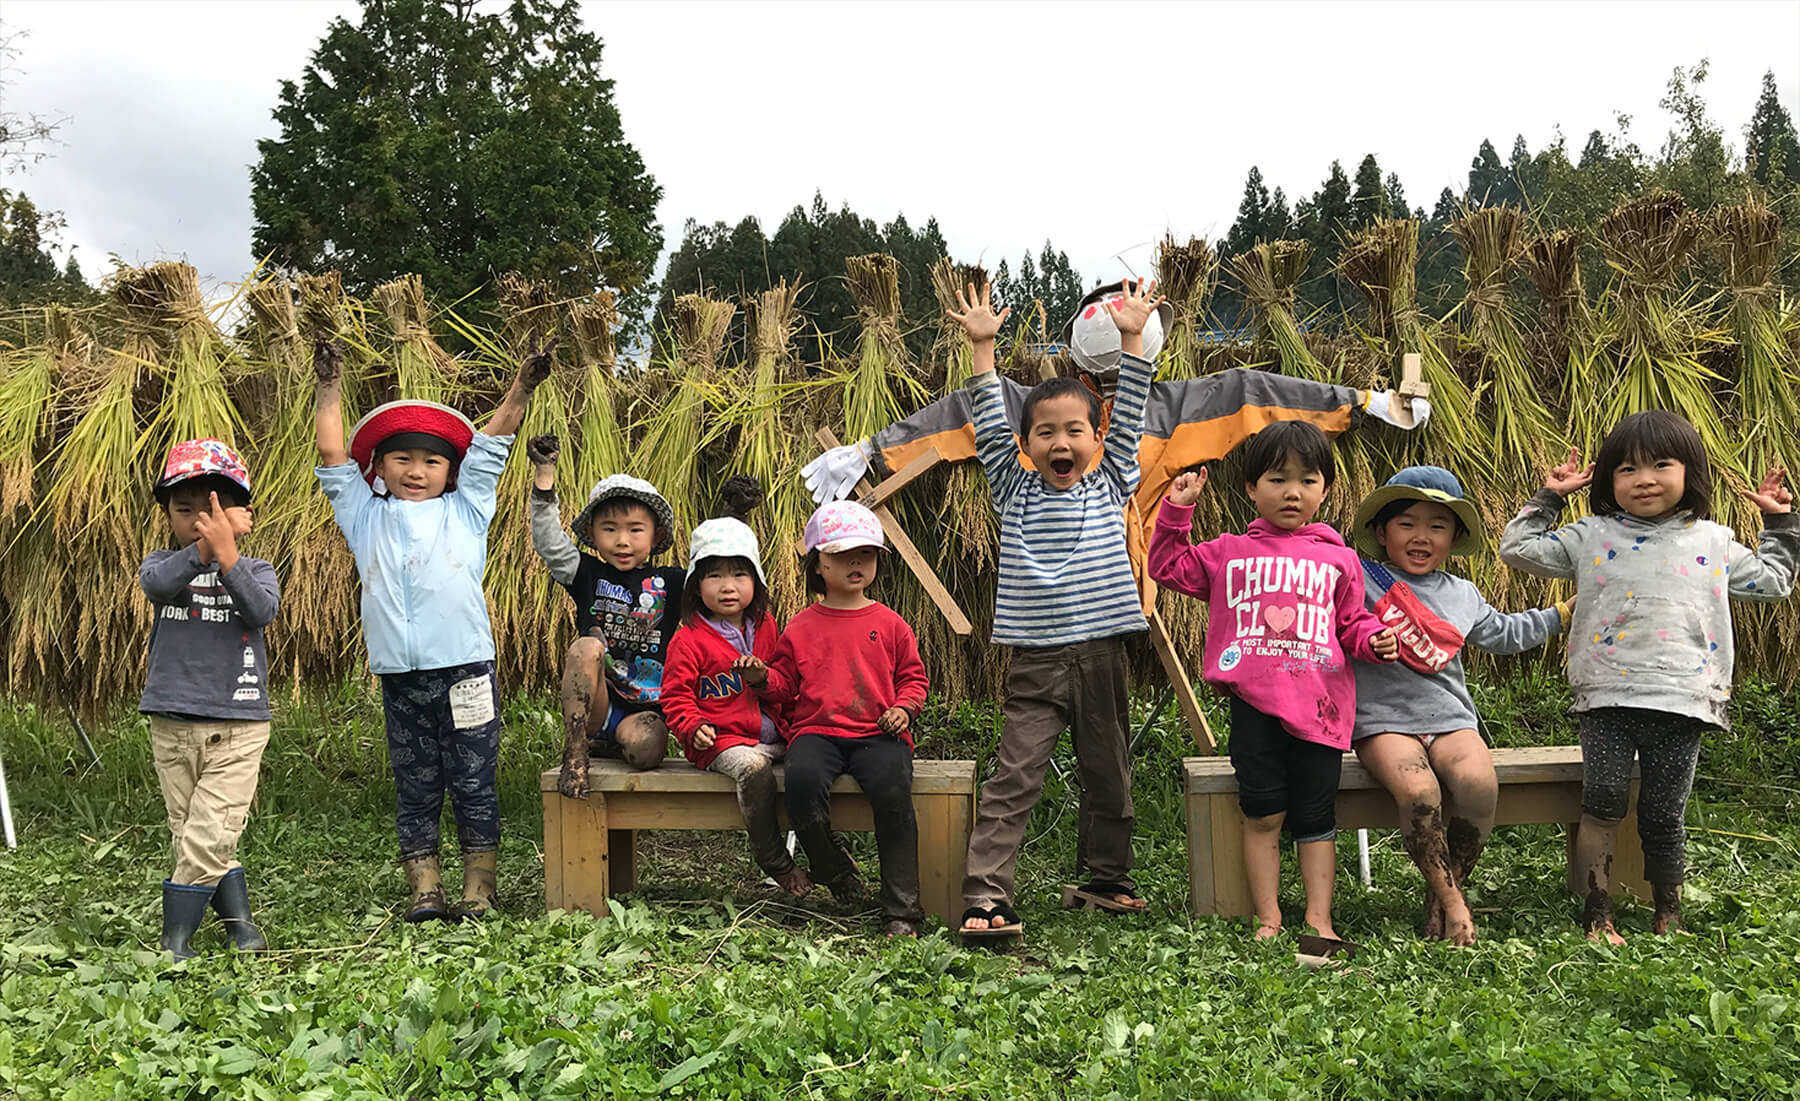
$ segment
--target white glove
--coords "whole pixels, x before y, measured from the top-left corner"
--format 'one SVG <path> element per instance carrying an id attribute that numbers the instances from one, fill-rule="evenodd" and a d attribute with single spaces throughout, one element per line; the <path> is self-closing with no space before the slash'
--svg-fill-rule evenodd
<path id="1" fill-rule="evenodd" d="M 1409 430 L 1426 424 L 1432 414 L 1429 399 L 1422 397 L 1413 397 L 1410 401 L 1410 408 L 1413 415 L 1413 423 L 1409 425 L 1396 418 L 1394 407 L 1403 400 L 1393 391 L 1370 391 L 1365 410 L 1368 414 L 1386 423 Z"/>
<path id="2" fill-rule="evenodd" d="M 804 480 L 816 503 L 823 504 L 844 498 L 849 495 L 857 483 L 868 471 L 871 460 L 871 446 L 867 438 L 828 450 L 801 468 Z"/>

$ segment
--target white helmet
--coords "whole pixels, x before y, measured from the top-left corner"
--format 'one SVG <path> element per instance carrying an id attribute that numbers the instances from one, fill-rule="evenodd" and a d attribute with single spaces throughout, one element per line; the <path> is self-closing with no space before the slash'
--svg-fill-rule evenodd
<path id="1" fill-rule="evenodd" d="M 1083 372 L 1099 375 L 1117 371 L 1122 351 L 1120 333 L 1107 307 L 1111 301 L 1123 295 L 1118 282 L 1100 286 L 1089 292 L 1078 304 L 1066 330 L 1066 339 L 1076 366 Z M 1172 306 L 1165 301 L 1160 303 L 1147 322 L 1143 335 L 1143 358 L 1154 361 L 1160 350 L 1165 333 L 1173 318 Z"/>

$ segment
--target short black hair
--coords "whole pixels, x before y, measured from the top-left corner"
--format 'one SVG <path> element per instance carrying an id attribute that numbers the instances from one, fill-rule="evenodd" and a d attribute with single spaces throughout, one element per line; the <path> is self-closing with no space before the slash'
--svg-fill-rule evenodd
<path id="1" fill-rule="evenodd" d="M 607 498 L 596 504 L 589 518 L 590 524 L 603 518 L 609 518 L 624 515 L 635 509 L 641 509 L 652 517 L 653 528 L 660 530 L 662 526 L 655 510 L 643 501 L 631 496 L 617 495 Z"/>
<path id="2" fill-rule="evenodd" d="M 222 507 L 248 507 L 250 502 L 249 496 L 238 483 L 222 475 L 214 474 L 204 474 L 188 478 L 168 486 L 157 486 L 154 492 L 158 503 L 166 510 L 175 494 L 179 492 L 197 492 L 204 498 L 211 493 L 218 493 Z"/>
<path id="3" fill-rule="evenodd" d="M 823 597 L 826 593 L 826 585 L 823 577 L 819 570 L 820 553 L 817 549 L 806 552 L 802 565 L 806 593 Z M 871 548 L 876 551 L 877 563 L 875 580 L 870 583 L 869 589 L 881 578 L 886 557 L 886 548 Z"/>
<path id="4" fill-rule="evenodd" d="M 1335 457 L 1330 441 L 1317 426 L 1307 421 L 1290 420 L 1273 423 L 1254 435 L 1246 446 L 1244 458 L 1244 477 L 1246 484 L 1255 484 L 1267 470 L 1280 467 L 1290 456 L 1307 470 L 1319 472 L 1328 488 L 1334 484 L 1336 475 Z"/>
<path id="5" fill-rule="evenodd" d="M 742 556 L 709 556 L 694 562 L 688 573 L 681 600 L 679 621 L 683 624 L 690 624 L 696 616 L 705 614 L 707 610 L 700 594 L 700 584 L 710 570 L 721 567 L 738 567 L 753 578 L 753 597 L 744 609 L 745 622 L 754 625 L 761 621 L 768 607 L 768 591 L 750 559 Z"/>
<path id="6" fill-rule="evenodd" d="M 1402 498 L 1389 502 L 1380 508 L 1366 526 L 1372 531 L 1378 530 L 1414 505 L 1419 503 L 1442 504 L 1421 498 Z M 1447 511 L 1451 512 L 1455 525 L 1455 534 L 1459 537 L 1466 533 L 1467 529 L 1460 516 L 1444 505 Z"/>
<path id="7" fill-rule="evenodd" d="M 1102 413 L 1101 401 L 1094 391 L 1078 379 L 1069 377 L 1054 377 L 1041 382 L 1031 388 L 1024 400 L 1021 416 L 1021 438 L 1028 436 L 1032 432 L 1034 409 L 1042 402 L 1069 395 L 1079 396 L 1085 401 L 1091 426 L 1098 432 Z"/>
<path id="8" fill-rule="evenodd" d="M 1700 436 L 1692 424 L 1677 414 L 1662 410 L 1651 410 L 1627 415 L 1605 438 L 1596 457 L 1594 478 L 1590 486 L 1590 506 L 1595 515 L 1610 516 L 1621 511 L 1613 490 L 1613 471 L 1628 462 L 1641 464 L 1669 458 L 1686 465 L 1684 494 L 1675 508 L 1699 519 L 1712 518 L 1713 481 L 1710 463 Z"/>

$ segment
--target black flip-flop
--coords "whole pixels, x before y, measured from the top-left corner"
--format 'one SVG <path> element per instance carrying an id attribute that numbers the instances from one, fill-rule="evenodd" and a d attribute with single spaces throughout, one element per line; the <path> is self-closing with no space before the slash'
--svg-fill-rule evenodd
<path id="1" fill-rule="evenodd" d="M 1112 896 L 1122 895 L 1135 900 L 1143 898 L 1135 890 L 1118 883 L 1105 881 L 1091 881 L 1081 886 L 1065 885 L 1062 894 L 1062 901 L 1065 908 L 1076 909 L 1096 908 L 1116 913 L 1139 914 L 1145 912 L 1145 907 L 1134 907 L 1120 903 Z"/>
<path id="2" fill-rule="evenodd" d="M 1298 934 L 1296 940 L 1298 951 L 1296 955 L 1297 961 L 1315 968 L 1332 959 L 1353 960 L 1360 950 L 1360 946 L 1351 942 L 1309 934 Z"/>
<path id="3" fill-rule="evenodd" d="M 1007 924 L 997 927 L 991 925 L 984 929 L 971 929 L 959 927 L 958 931 L 962 937 L 984 939 L 1012 938 L 1022 936 L 1022 922 L 1008 904 L 1001 902 L 988 907 L 971 907 L 965 910 L 961 920 L 965 923 L 971 918 L 979 918 L 992 922 L 995 917 L 1005 918 Z"/>

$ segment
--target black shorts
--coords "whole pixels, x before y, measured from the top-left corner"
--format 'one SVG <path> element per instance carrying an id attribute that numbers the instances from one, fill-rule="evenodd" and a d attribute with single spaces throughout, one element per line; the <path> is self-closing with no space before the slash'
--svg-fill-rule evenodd
<path id="1" fill-rule="evenodd" d="M 1337 835 L 1335 808 L 1343 755 L 1338 749 L 1294 737 L 1281 723 L 1234 696 L 1230 700 L 1231 728 L 1228 752 L 1238 781 L 1240 809 L 1248 819 L 1286 813 L 1284 825 L 1296 842 L 1331 840 Z"/>

